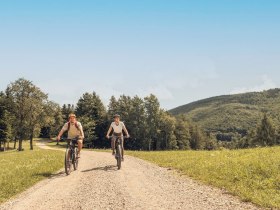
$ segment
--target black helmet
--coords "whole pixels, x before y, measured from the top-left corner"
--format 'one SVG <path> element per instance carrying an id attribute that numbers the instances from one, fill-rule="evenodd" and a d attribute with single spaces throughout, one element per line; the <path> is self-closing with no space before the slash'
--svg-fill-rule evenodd
<path id="1" fill-rule="evenodd" d="M 113 118 L 120 118 L 120 115 L 119 114 L 115 114 Z"/>

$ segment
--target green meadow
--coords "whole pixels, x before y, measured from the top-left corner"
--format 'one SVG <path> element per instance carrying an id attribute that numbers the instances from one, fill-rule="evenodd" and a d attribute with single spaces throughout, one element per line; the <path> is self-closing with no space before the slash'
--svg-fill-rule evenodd
<path id="1" fill-rule="evenodd" d="M 39 181 L 45 178 L 51 176 L 55 172 L 62 168 L 64 159 L 64 153 L 60 151 L 47 150 L 39 149 L 36 146 L 33 151 L 29 150 L 28 142 L 25 142 L 24 145 L 25 150 L 21 152 L 16 151 L 16 150 L 5 152 L 0 153 L 0 203 L 1 203 L 12 197 L 17 194 L 25 190 Z"/>

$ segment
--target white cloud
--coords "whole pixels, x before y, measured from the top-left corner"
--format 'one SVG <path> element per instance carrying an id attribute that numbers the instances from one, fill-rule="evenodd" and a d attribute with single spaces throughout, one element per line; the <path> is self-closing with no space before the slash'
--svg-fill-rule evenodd
<path id="1" fill-rule="evenodd" d="M 277 87 L 273 80 L 266 75 L 262 75 L 264 76 L 261 76 L 262 83 L 258 85 L 251 87 L 240 87 L 233 89 L 230 93 L 230 94 L 234 94 L 250 92 L 259 92 L 261 91 L 270 89 L 275 88 Z"/>
<path id="2" fill-rule="evenodd" d="M 159 100 L 168 100 L 173 99 L 173 95 L 171 91 L 166 87 L 164 85 L 160 85 L 158 86 L 148 87 L 144 89 L 140 89 L 136 91 L 136 95 L 140 96 L 141 97 L 145 97 L 151 94 L 153 94 L 157 96 Z"/>

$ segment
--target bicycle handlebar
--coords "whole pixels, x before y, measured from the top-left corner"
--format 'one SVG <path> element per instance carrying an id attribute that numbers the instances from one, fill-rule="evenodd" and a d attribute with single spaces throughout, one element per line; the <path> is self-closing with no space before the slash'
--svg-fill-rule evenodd
<path id="1" fill-rule="evenodd" d="M 118 137 L 123 137 L 125 139 L 129 139 L 131 137 L 123 136 L 115 136 Z M 110 139 L 114 136 L 109 136 L 108 140 L 109 139 Z"/>
<path id="2" fill-rule="evenodd" d="M 59 140 L 72 141 L 80 139 L 78 138 L 80 137 L 70 138 L 63 138 L 63 137 Z"/>

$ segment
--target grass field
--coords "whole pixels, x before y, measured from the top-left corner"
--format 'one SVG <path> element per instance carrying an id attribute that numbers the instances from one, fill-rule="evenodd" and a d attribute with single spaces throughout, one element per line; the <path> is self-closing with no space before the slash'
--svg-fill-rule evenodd
<path id="1" fill-rule="evenodd" d="M 25 142 L 24 145 L 25 151 L 19 152 L 16 151 L 2 152 L 0 154 L 0 203 L 23 191 L 37 182 L 49 176 L 54 172 L 58 170 L 63 167 L 64 153 L 59 151 L 47 150 L 38 149 L 36 146 L 33 151 L 30 152 L 28 142 Z"/>
<path id="2" fill-rule="evenodd" d="M 126 154 L 150 161 L 164 167 L 172 168 L 178 170 L 179 172 L 202 182 L 225 189 L 231 193 L 238 196 L 244 201 L 249 201 L 254 203 L 263 207 L 276 208 L 280 208 L 280 147 L 273 147 L 271 148 L 264 148 L 241 150 L 204 151 L 171 151 L 149 152 L 140 152 L 126 151 Z"/>
<path id="3" fill-rule="evenodd" d="M 51 141 L 49 141 L 46 145 L 50 147 L 57 148 L 66 148 L 67 143 L 65 142 L 61 142 L 60 140 L 59 145 L 56 144 L 58 143 L 54 140 Z"/>

